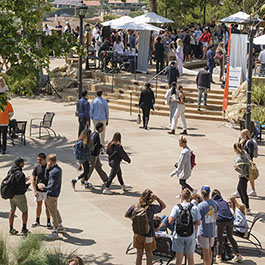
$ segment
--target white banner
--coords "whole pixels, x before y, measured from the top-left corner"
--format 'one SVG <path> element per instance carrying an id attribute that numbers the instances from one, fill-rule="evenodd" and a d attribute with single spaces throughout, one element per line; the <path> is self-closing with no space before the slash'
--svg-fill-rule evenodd
<path id="1" fill-rule="evenodd" d="M 148 63 L 148 61 L 150 37 L 151 32 L 149 31 L 140 31 L 139 34 L 139 41 L 138 50 L 137 67 L 137 71 L 144 73 L 147 73 Z"/>
<path id="2" fill-rule="evenodd" d="M 240 67 L 230 67 L 229 74 L 229 89 L 235 90 L 242 82 L 241 79 L 242 81 L 242 68 Z"/>

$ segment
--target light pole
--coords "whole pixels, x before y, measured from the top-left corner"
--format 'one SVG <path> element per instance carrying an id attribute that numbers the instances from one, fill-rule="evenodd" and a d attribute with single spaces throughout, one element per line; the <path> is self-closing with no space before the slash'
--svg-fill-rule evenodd
<path id="1" fill-rule="evenodd" d="M 79 17 L 80 21 L 80 45 L 82 48 L 83 42 L 83 20 L 87 11 L 88 7 L 84 4 L 82 0 L 77 4 L 76 9 L 76 13 Z M 82 90 L 82 55 L 79 55 L 78 70 L 78 97 L 79 99 L 83 96 L 81 96 Z"/>
<path id="2" fill-rule="evenodd" d="M 91 39 L 90 36 L 91 32 L 90 25 L 88 24 L 85 25 L 86 37 L 86 48 L 87 52 L 86 63 L 85 70 L 89 70 L 90 69 L 89 66 L 89 55 L 90 39 Z"/>

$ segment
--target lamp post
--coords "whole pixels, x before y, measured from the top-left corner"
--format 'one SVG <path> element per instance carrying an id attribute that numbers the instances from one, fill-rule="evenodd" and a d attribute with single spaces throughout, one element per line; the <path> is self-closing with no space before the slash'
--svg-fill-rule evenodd
<path id="1" fill-rule="evenodd" d="M 247 82 L 248 80 L 247 99 L 246 118 L 246 122 L 245 126 L 251 133 L 251 96 L 252 84 L 252 80 L 253 54 L 253 39 L 255 32 L 255 28 L 259 22 L 258 18 L 252 17 L 249 20 L 250 29 L 249 34 L 249 48 L 248 67 L 248 77 Z"/>
<path id="2" fill-rule="evenodd" d="M 86 48 L 87 52 L 86 63 L 85 70 L 89 70 L 90 69 L 89 66 L 89 54 L 90 40 L 91 40 L 90 36 L 91 32 L 90 25 L 88 24 L 85 25 L 86 37 Z"/>
<path id="3" fill-rule="evenodd" d="M 82 0 L 77 4 L 76 9 L 76 13 L 79 17 L 80 21 L 80 46 L 84 45 L 83 44 L 83 20 L 87 11 L 88 7 L 84 4 Z M 78 70 L 78 97 L 79 99 L 83 96 L 81 96 L 82 90 L 82 55 L 79 55 Z"/>

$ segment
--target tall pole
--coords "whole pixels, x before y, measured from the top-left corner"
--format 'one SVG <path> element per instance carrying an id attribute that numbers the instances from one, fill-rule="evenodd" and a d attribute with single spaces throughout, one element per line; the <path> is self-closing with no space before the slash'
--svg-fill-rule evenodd
<path id="1" fill-rule="evenodd" d="M 80 99 L 82 97 L 81 92 L 82 94 L 82 56 L 80 53 L 79 57 L 78 70 L 78 98 Z M 79 16 L 80 20 L 80 45 L 82 48 L 83 42 L 83 15 L 81 15 Z"/>
<path id="2" fill-rule="evenodd" d="M 168 13 L 168 0 L 165 0 L 165 16 L 167 19 Z"/>
<path id="3" fill-rule="evenodd" d="M 203 9 L 203 25 L 207 24 L 206 23 L 206 0 L 204 0 Z"/>
<path id="4" fill-rule="evenodd" d="M 248 66 L 248 81 L 247 100 L 246 119 L 246 123 L 245 125 L 247 129 L 251 132 L 251 97 L 252 79 L 252 71 L 253 55 L 253 51 L 252 53 L 253 47 L 253 29 L 250 30 L 249 41 L 249 47 Z"/>

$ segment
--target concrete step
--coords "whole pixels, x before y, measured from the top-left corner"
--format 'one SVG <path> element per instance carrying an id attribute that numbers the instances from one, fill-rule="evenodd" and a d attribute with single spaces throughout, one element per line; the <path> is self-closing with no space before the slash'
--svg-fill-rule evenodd
<path id="1" fill-rule="evenodd" d="M 218 121 L 222 121 L 225 119 L 221 116 L 216 116 L 203 113 L 203 111 L 202 111 L 195 114 L 196 113 L 189 113 L 185 112 L 185 117 L 188 119 L 192 119 L 209 120 Z M 130 107 L 126 105 L 122 105 L 118 103 L 113 101 L 114 102 L 109 102 L 109 108 L 115 110 L 125 111 L 128 112 L 130 111 Z M 167 116 L 168 118 L 169 114 L 169 111 L 155 110 L 156 111 L 151 111 L 151 115 Z M 132 112 L 134 113 L 138 113 L 138 108 L 134 107 L 132 107 Z"/>

